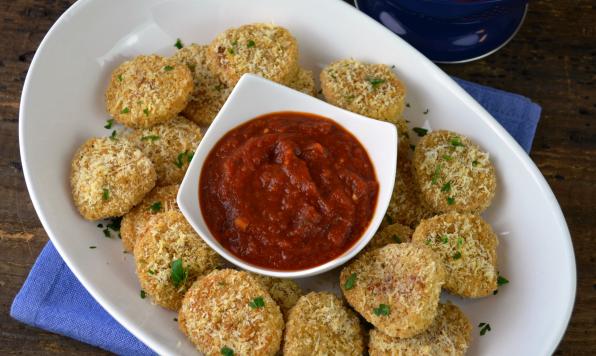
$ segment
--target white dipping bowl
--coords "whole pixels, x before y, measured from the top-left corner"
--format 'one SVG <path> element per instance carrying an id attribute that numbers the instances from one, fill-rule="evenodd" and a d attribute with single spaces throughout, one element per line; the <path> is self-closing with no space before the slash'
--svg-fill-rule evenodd
<path id="1" fill-rule="evenodd" d="M 279 278 L 299 278 L 317 275 L 342 265 L 362 250 L 372 237 L 381 223 L 386 211 L 392 194 L 395 178 L 398 140 L 395 126 L 389 123 L 368 118 L 336 107 L 318 99 L 254 75 L 246 74 L 240 80 L 205 134 L 196 151 L 179 190 L 177 201 L 182 212 L 191 225 L 209 246 L 231 263 L 248 271 Z M 242 124 L 264 114 L 291 111 L 316 114 L 331 119 L 355 136 L 365 148 L 372 162 L 379 186 L 377 202 L 370 224 L 356 243 L 347 251 L 326 263 L 306 269 L 289 271 L 264 268 L 242 260 L 222 246 L 213 236 L 206 224 L 199 203 L 199 181 L 204 162 L 212 149 L 225 134 Z"/>

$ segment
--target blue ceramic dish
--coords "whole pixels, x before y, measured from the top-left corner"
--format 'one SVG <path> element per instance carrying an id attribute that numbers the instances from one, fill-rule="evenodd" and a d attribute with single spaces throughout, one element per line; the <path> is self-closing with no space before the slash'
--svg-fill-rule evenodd
<path id="1" fill-rule="evenodd" d="M 433 61 L 443 63 L 453 63 L 470 61 L 489 55 L 505 45 L 514 36 L 521 26 L 526 13 L 528 4 L 528 0 L 366 0 L 356 0 L 355 5 L 362 11 L 372 17 L 403 38 Z"/>

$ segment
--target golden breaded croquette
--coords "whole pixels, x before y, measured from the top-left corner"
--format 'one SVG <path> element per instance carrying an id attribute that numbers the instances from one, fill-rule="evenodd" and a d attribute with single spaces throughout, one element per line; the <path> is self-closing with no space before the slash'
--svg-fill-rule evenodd
<path id="1" fill-rule="evenodd" d="M 344 59 L 332 63 L 323 69 L 320 75 L 321 87 L 325 98 L 329 103 L 353 112 L 369 117 L 394 123 L 399 119 L 403 111 L 405 103 L 405 87 L 388 65 L 380 64 L 370 64 L 348 59 Z"/>
<path id="2" fill-rule="evenodd" d="M 275 355 L 280 348 L 284 323 L 280 309 L 264 287 L 247 273 L 229 269 L 215 271 L 196 281 L 184 297 L 178 316 L 179 327 L 197 348 L 201 352 L 208 356 L 221 355 L 225 353 L 236 355 Z"/>
<path id="3" fill-rule="evenodd" d="M 122 216 L 142 200 L 145 195 L 155 186 L 156 174 L 153 164 L 145 155 L 130 142 L 122 137 L 115 136 L 108 138 L 92 138 L 86 141 L 76 152 L 71 163 L 70 184 L 75 205 L 83 217 L 88 220 L 96 220 Z"/>
<path id="4" fill-rule="evenodd" d="M 146 225 L 146 229 L 136 243 L 134 249 L 134 254 L 136 265 L 136 272 L 143 290 L 152 298 L 153 302 L 168 309 L 177 310 L 180 306 L 185 293 L 197 278 L 210 272 L 221 265 L 222 261 L 218 254 L 210 248 L 194 230 L 179 211 L 173 210 L 153 216 Z"/>
<path id="5" fill-rule="evenodd" d="M 156 55 L 140 56 L 123 63 L 112 72 L 110 82 L 105 94 L 106 106 L 108 113 L 123 125 L 133 128 L 146 128 L 173 119 L 187 104 L 194 86 L 190 70 L 186 67 L 173 60 Z"/>
<path id="6" fill-rule="evenodd" d="M 348 303 L 368 321 L 381 331 L 393 337 L 411 337 L 424 331 L 432 322 L 436 314 L 441 288 L 445 281 L 445 271 L 439 256 L 428 247 L 407 243 L 402 244 L 392 244 L 364 253 L 354 260 L 341 271 L 340 278 L 340 286 Z"/>
<path id="7" fill-rule="evenodd" d="M 290 310 L 284 340 L 283 354 L 288 356 L 297 355 L 362 355 L 364 348 L 364 342 L 363 331 L 358 318 L 352 311 L 347 308 L 337 296 L 327 292 L 312 292 L 299 299 L 297 304 Z"/>
<path id="8" fill-rule="evenodd" d="M 413 230 L 409 227 L 398 223 L 393 223 L 395 224 L 388 225 L 382 228 L 380 228 L 370 241 L 365 250 L 366 251 L 382 247 L 389 244 L 402 243 L 407 243 L 411 242 Z"/>
<path id="9" fill-rule="evenodd" d="M 229 29 L 216 36 L 209 46 L 208 55 L 208 65 L 229 87 L 233 88 L 243 74 L 252 73 L 282 84 L 287 85 L 295 78 L 298 71 L 298 46 L 297 42 L 287 29 L 273 24 L 257 23 Z"/>
<path id="10" fill-rule="evenodd" d="M 402 159 L 398 158 L 396 178 L 392 195 L 386 214 L 386 219 L 389 224 L 397 222 L 410 227 L 414 228 L 422 219 L 430 217 L 433 215 L 420 200 L 420 195 L 412 173 L 412 164 L 409 158 Z"/>
<path id="11" fill-rule="evenodd" d="M 452 212 L 430 218 L 422 221 L 413 234 L 413 243 L 428 246 L 440 255 L 446 269 L 446 281 L 444 288 L 450 292 L 465 297 L 482 297 L 490 295 L 497 289 L 497 252 L 498 240 L 490 225 L 479 216 L 471 214 L 463 214 Z"/>
<path id="12" fill-rule="evenodd" d="M 128 136 L 131 141 L 136 144 L 153 163 L 157 174 L 157 185 L 162 186 L 181 183 L 194 152 L 202 138 L 202 133 L 200 127 L 193 122 L 179 116 L 165 123 L 156 125 L 150 128 L 133 130 Z"/>
<path id="13" fill-rule="evenodd" d="M 257 274 L 255 273 L 250 273 L 251 276 L 265 287 L 278 305 L 285 319 L 287 316 L 289 311 L 296 303 L 303 293 L 300 287 L 293 280 L 289 279 L 276 278 Z"/>
<path id="14" fill-rule="evenodd" d="M 301 68 L 299 69 L 296 76 L 287 86 L 291 88 L 304 93 L 311 96 L 316 96 L 316 88 L 313 73 L 312 71 Z"/>
<path id="15" fill-rule="evenodd" d="M 121 223 L 120 232 L 124 249 L 125 251 L 132 252 L 137 241 L 146 228 L 148 222 L 155 214 L 159 214 L 164 212 L 178 209 L 176 201 L 179 185 L 169 185 L 171 186 L 156 187 L 144 197 L 142 201 L 123 216 Z"/>
<path id="16" fill-rule="evenodd" d="M 466 137 L 454 132 L 441 130 L 429 133 L 420 140 L 416 147 L 413 160 L 414 168 L 414 175 L 424 204 L 431 210 L 435 212 L 446 212 L 453 211 L 479 213 L 485 210 L 490 204 L 495 194 L 497 184 L 495 170 L 488 153 L 483 151 Z"/>
<path id="17" fill-rule="evenodd" d="M 207 61 L 207 56 L 208 46 L 195 44 L 192 44 L 179 50 L 172 58 L 177 61 L 187 66 L 191 71 L 194 83 L 194 89 L 188 104 L 180 114 L 201 126 L 206 126 L 211 123 L 225 102 L 231 91 L 231 88 L 221 81 L 215 73 L 208 68 Z"/>
<path id="18" fill-rule="evenodd" d="M 446 304 L 439 304 L 437 316 L 429 328 L 422 333 L 411 338 L 393 338 L 386 335 L 378 330 L 371 330 L 368 350 L 370 356 L 401 355 L 417 355 L 426 356 L 443 355 L 464 356 L 470 344 L 472 327 L 469 321 L 463 312 L 455 305 L 448 303 Z"/>

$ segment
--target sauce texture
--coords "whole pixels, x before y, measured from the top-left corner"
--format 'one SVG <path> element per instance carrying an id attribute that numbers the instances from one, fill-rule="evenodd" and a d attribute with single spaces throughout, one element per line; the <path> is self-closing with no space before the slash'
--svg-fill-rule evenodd
<path id="1" fill-rule="evenodd" d="M 300 270 L 320 265 L 333 259 L 348 250 L 362 235 L 370 223 L 377 202 L 378 186 L 373 166 L 365 149 L 355 137 L 333 121 L 316 115 L 297 112 L 279 112 L 261 116 L 235 128 L 222 137 L 210 152 L 203 166 L 199 183 L 200 208 L 209 230 L 224 247 L 243 260 L 258 266 L 279 270 Z"/>

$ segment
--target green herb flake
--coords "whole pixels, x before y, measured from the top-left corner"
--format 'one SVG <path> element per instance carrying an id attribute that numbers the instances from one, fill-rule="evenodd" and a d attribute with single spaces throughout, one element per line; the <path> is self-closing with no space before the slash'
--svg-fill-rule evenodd
<path id="1" fill-rule="evenodd" d="M 118 77 L 117 78 L 119 82 L 122 82 L 123 80 L 122 74 L 120 74 L 116 76 Z"/>
<path id="2" fill-rule="evenodd" d="M 110 119 L 108 120 L 107 120 L 105 125 L 104 126 L 105 129 L 111 129 L 113 125 L 114 121 L 114 119 Z"/>
<path id="3" fill-rule="evenodd" d="M 233 48 L 229 48 L 228 51 L 229 54 L 234 55 L 235 53 L 235 52 Z"/>
<path id="4" fill-rule="evenodd" d="M 182 168 L 182 167 L 184 164 L 183 160 L 187 153 L 187 151 L 186 151 L 178 154 L 176 161 L 174 163 L 178 168 Z"/>
<path id="5" fill-rule="evenodd" d="M 117 131 L 115 130 L 114 129 L 109 137 L 111 140 L 115 140 L 119 139 L 117 137 Z"/>
<path id="6" fill-rule="evenodd" d="M 427 115 L 429 113 L 429 109 L 428 108 L 422 113 L 425 115 Z"/>
<path id="7" fill-rule="evenodd" d="M 173 318 L 173 321 L 178 322 L 178 319 L 177 318 Z"/>
<path id="8" fill-rule="evenodd" d="M 148 272 L 148 274 L 153 275 L 157 274 L 155 273 L 157 272 L 152 269 L 149 269 Z"/>
<path id="9" fill-rule="evenodd" d="M 357 274 L 356 273 L 352 273 L 348 278 L 344 284 L 344 288 L 345 290 L 349 290 L 353 288 L 356 282 L 357 276 Z"/>
<path id="10" fill-rule="evenodd" d="M 96 246 L 89 246 L 89 249 L 96 249 Z"/>
<path id="11" fill-rule="evenodd" d="M 431 245 L 432 244 L 432 240 L 429 238 L 428 238 L 425 243 L 427 244 L 425 245 Z"/>
<path id="12" fill-rule="evenodd" d="M 171 263 L 171 279 L 175 287 L 177 288 L 185 283 L 188 277 L 188 270 L 183 267 L 183 262 L 181 258 L 178 258 Z"/>
<path id="13" fill-rule="evenodd" d="M 442 186 L 441 191 L 442 192 L 450 192 L 451 190 L 451 181 L 450 181 L 446 183 Z"/>
<path id="14" fill-rule="evenodd" d="M 174 68 L 174 66 L 167 65 L 163 67 L 164 71 L 172 71 Z"/>
<path id="15" fill-rule="evenodd" d="M 100 223 L 96 226 L 99 228 L 103 228 L 103 224 Z"/>
<path id="16" fill-rule="evenodd" d="M 436 166 L 435 170 L 431 179 L 432 184 L 436 184 L 438 180 L 440 173 L 442 169 L 442 165 L 440 164 Z"/>
<path id="17" fill-rule="evenodd" d="M 448 236 L 444 235 L 441 239 L 443 244 L 447 244 L 449 239 L 448 240 Z"/>
<path id="18" fill-rule="evenodd" d="M 143 111 L 143 113 L 146 115 L 144 116 L 149 116 L 149 112 L 150 113 L 148 108 L 145 108 Z"/>
<path id="19" fill-rule="evenodd" d="M 112 237 L 109 229 L 107 228 L 103 229 L 102 231 L 104 235 L 104 237 L 109 238 L 111 238 Z"/>
<path id="20" fill-rule="evenodd" d="M 141 141 L 149 141 L 153 142 L 160 139 L 160 136 L 156 135 L 149 135 L 147 136 L 143 136 L 141 139 Z"/>
<path id="21" fill-rule="evenodd" d="M 380 78 L 369 77 L 365 79 L 370 83 L 373 88 L 374 89 L 375 89 L 382 84 L 386 82 L 386 80 L 381 78 Z"/>
<path id="22" fill-rule="evenodd" d="M 509 283 L 509 280 L 508 280 L 504 277 L 500 275 L 499 274 L 497 281 L 498 286 L 501 286 Z"/>
<path id="23" fill-rule="evenodd" d="M 461 252 L 459 251 L 458 251 L 452 256 L 454 260 L 457 260 L 461 258 L 462 256 Z"/>
<path id="24" fill-rule="evenodd" d="M 122 217 L 116 217 L 118 218 L 114 218 L 110 219 L 110 222 L 105 226 L 108 228 L 114 231 L 120 231 Z"/>
<path id="25" fill-rule="evenodd" d="M 154 214 L 160 212 L 162 208 L 162 203 L 159 201 L 157 201 L 150 205 L 149 210 Z"/>
<path id="26" fill-rule="evenodd" d="M 493 295 L 497 295 L 498 293 L 498 289 L 493 291 Z"/>
<path id="27" fill-rule="evenodd" d="M 105 188 L 103 188 L 102 197 L 103 200 L 105 201 L 109 200 L 110 196 L 110 192 L 109 189 Z"/>
<path id="28" fill-rule="evenodd" d="M 141 299 L 145 299 L 146 297 L 146 292 L 144 290 L 140 290 L 140 295 Z"/>
<path id="29" fill-rule="evenodd" d="M 121 110 L 121 114 L 126 114 L 130 113 L 130 109 L 127 107 L 126 107 Z"/>
<path id="30" fill-rule="evenodd" d="M 451 138 L 450 143 L 452 146 L 457 147 L 464 147 L 463 143 L 461 142 L 461 138 L 457 136 Z"/>
<path id="31" fill-rule="evenodd" d="M 491 330 L 490 324 L 488 323 L 483 322 L 478 325 L 478 326 L 480 329 L 480 335 L 483 336 L 488 332 L 492 331 Z"/>
<path id="32" fill-rule="evenodd" d="M 260 296 L 255 298 L 249 302 L 249 306 L 253 309 L 261 308 L 265 306 L 265 303 L 263 297 Z"/>
<path id="33" fill-rule="evenodd" d="M 249 40 L 247 44 L 247 48 L 250 48 L 255 47 L 256 44 L 255 43 L 253 40 Z"/>
<path id="34" fill-rule="evenodd" d="M 451 197 L 447 197 L 447 203 L 448 205 L 452 205 L 455 204 L 455 198 Z"/>
<path id="35" fill-rule="evenodd" d="M 406 103 L 406 107 L 409 108 L 411 107 L 410 103 Z"/>
<path id="36" fill-rule="evenodd" d="M 386 214 L 385 217 L 386 222 L 390 225 L 393 225 L 394 223 L 394 222 L 393 218 L 389 215 Z"/>
<path id="37" fill-rule="evenodd" d="M 472 161 L 472 166 L 474 167 L 478 166 L 479 162 L 477 160 L 473 160 L 475 161 Z"/>
<path id="38" fill-rule="evenodd" d="M 176 43 L 175 41 L 174 47 L 176 47 L 178 49 L 182 49 L 184 46 L 180 38 L 177 38 Z"/>
<path id="39" fill-rule="evenodd" d="M 386 316 L 390 314 L 390 308 L 388 305 L 384 304 L 380 304 L 379 307 L 373 309 L 373 313 L 377 316 Z"/>
<path id="40" fill-rule="evenodd" d="M 402 241 L 402 239 L 397 235 L 396 234 L 392 235 L 393 242 L 394 240 L 397 243 L 401 243 Z"/>
<path id="41" fill-rule="evenodd" d="M 454 158 L 452 156 L 448 155 L 446 155 L 446 154 L 441 157 L 446 161 L 450 161 Z"/>
<path id="42" fill-rule="evenodd" d="M 230 348 L 226 346 L 223 346 L 220 351 L 221 355 L 226 356 L 234 356 L 234 351 Z"/>
<path id="43" fill-rule="evenodd" d="M 418 127 L 414 127 L 412 130 L 420 137 L 421 137 L 425 136 L 428 132 L 428 129 L 426 129 Z"/>

